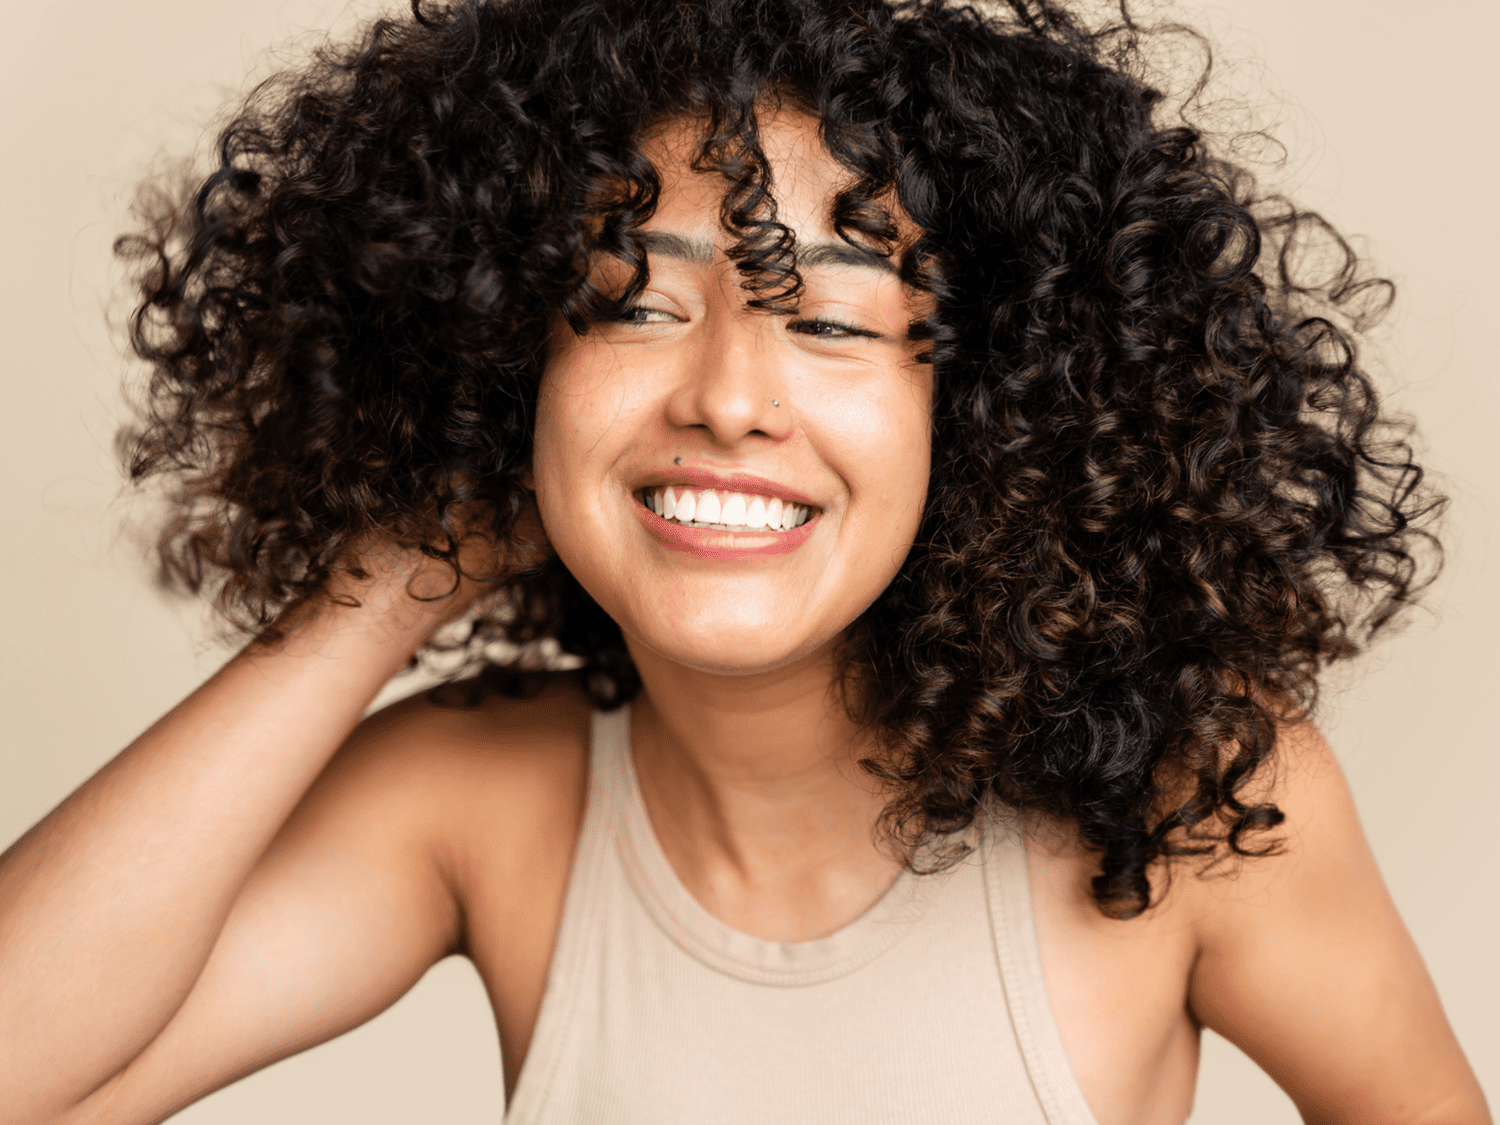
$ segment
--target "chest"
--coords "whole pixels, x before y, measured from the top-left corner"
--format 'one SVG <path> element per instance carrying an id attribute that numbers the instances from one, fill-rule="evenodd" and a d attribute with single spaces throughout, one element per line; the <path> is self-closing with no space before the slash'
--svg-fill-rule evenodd
<path id="1" fill-rule="evenodd" d="M 501 856 L 486 864 L 479 848 L 465 888 L 469 952 L 486 983 L 500 1030 L 508 1104 L 532 1052 L 592 1055 L 590 1074 L 617 1068 L 647 1105 L 669 1096 L 700 1111 L 726 1097 L 748 1106 L 767 1097 L 768 1084 L 807 1110 L 829 1091 L 864 1089 L 873 1102 L 861 1110 L 860 1121 L 882 1119 L 879 1084 L 854 1074 L 876 1056 L 889 1086 L 909 1094 L 931 1084 L 923 1104 L 939 1105 L 956 1089 L 983 1098 L 1025 1085 L 1027 1061 L 1016 1040 L 1016 1004 L 1032 1008 L 1022 1016 L 1059 1040 L 1055 1049 L 1082 1095 L 1071 1120 L 1111 1125 L 1182 1122 L 1190 1107 L 1197 1060 L 1197 1030 L 1184 1002 L 1192 958 L 1191 929 L 1165 912 L 1126 924 L 1107 921 L 1070 890 L 1087 866 L 1034 850 L 1019 863 L 1011 923 L 1018 926 L 1009 988 L 991 934 L 992 919 L 983 892 L 943 896 L 935 914 L 856 973 L 806 989 L 735 980 L 691 951 L 693 935 L 671 934 L 673 912 L 692 914 L 693 905 L 671 900 L 654 918 L 624 874 L 593 894 L 590 925 L 578 922 L 578 894 L 569 906 L 569 880 L 590 857 L 580 854 L 533 876 L 523 889 Z M 548 974 L 579 977 L 572 994 L 555 980 L 548 992 Z M 592 938 L 560 932 L 566 912 L 569 929 L 591 931 Z M 587 1044 L 577 1043 L 579 1025 L 589 1028 Z M 668 1084 L 666 1091 L 645 1090 L 653 1080 Z"/>

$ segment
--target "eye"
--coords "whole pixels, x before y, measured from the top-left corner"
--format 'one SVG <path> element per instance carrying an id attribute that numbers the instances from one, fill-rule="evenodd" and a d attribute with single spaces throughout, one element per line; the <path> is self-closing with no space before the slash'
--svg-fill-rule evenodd
<path id="1" fill-rule="evenodd" d="M 788 332 L 823 339 L 859 338 L 880 339 L 882 334 L 873 331 L 837 321 L 821 318 L 791 320 L 788 324 Z"/>
<path id="2" fill-rule="evenodd" d="M 625 308 L 613 319 L 620 323 L 633 324 L 648 324 L 671 323 L 677 322 L 680 318 L 666 311 L 638 305 L 633 305 Z"/>

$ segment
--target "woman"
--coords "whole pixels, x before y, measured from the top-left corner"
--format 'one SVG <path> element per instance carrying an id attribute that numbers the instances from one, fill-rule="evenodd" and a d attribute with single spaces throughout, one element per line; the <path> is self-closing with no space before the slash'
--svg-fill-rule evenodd
<path id="1" fill-rule="evenodd" d="M 1311 219 L 1250 208 L 1250 186 L 1152 113 L 1156 96 L 1106 61 L 1122 34 L 1088 37 L 1057 12 L 1026 9 L 993 24 L 937 6 L 542 5 L 430 8 L 266 92 L 224 133 L 224 162 L 181 223 L 133 243 L 149 262 L 135 346 L 158 371 L 150 414 L 128 439 L 135 474 L 174 473 L 179 516 L 162 538 L 167 567 L 260 630 L 257 641 L 6 854 L 6 1027 L 50 1013 L 1 1077 L 22 1121 L 156 1120 L 220 1083 L 363 1022 L 454 949 L 476 961 L 495 1007 L 515 1120 L 827 1119 L 1182 1120 L 1190 1103 L 1199 1024 L 1219 1029 L 1260 1060 L 1312 1120 L 1488 1120 L 1478 1091 L 1362 841 L 1335 764 L 1303 716 L 1318 663 L 1350 653 L 1412 593 L 1416 469 L 1385 433 L 1343 332 L 1308 311 L 1360 298 L 1352 272 L 1317 294 L 1258 261 Z M 373 695 L 438 629 L 476 607 L 472 644 L 553 640 L 582 667 L 567 677 L 498 672 L 358 722 Z"/>

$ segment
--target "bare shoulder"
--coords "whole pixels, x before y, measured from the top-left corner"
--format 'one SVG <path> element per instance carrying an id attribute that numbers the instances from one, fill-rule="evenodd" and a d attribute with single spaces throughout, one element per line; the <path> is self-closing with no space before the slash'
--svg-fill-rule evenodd
<path id="1" fill-rule="evenodd" d="M 1450 1121 L 1476 1125 L 1489 1121 L 1482 1095 L 1445 1020 L 1435 989 L 1381 879 L 1342 770 L 1326 739 L 1311 722 L 1285 723 L 1274 754 L 1244 797 L 1276 804 L 1286 819 L 1246 846 L 1275 843 L 1269 855 L 1226 858 L 1205 870 L 1187 859 L 1155 874 L 1156 900 L 1147 913 L 1126 921 L 1109 920 L 1094 906 L 1089 886 L 1098 858 L 1065 826 L 1037 822 L 1030 833 L 1028 855 L 1044 973 L 1063 1040 L 1083 1090 L 1101 1124 L 1182 1121 L 1192 1101 L 1199 1026 L 1210 1027 L 1241 1047 L 1287 1091 L 1310 1123 Z"/>
<path id="2" fill-rule="evenodd" d="M 1277 841 L 1272 855 L 1228 860 L 1220 871 L 1181 881 L 1185 904 L 1192 916 L 1197 955 L 1188 987 L 1194 1016 L 1244 1049 L 1287 1091 L 1309 1122 L 1488 1122 L 1482 1096 L 1443 1014 L 1434 986 L 1384 884 L 1359 822 L 1352 794 L 1330 745 L 1312 722 L 1284 724 L 1273 759 L 1251 796 L 1275 803 L 1286 819 L 1266 837 Z"/>
<path id="3" fill-rule="evenodd" d="M 1210 946 L 1241 934 L 1247 922 L 1265 922 L 1269 916 L 1262 911 L 1272 895 L 1289 892 L 1311 894 L 1341 886 L 1341 867 L 1359 864 L 1369 856 L 1345 776 L 1326 738 L 1312 721 L 1282 723 L 1274 752 L 1239 796 L 1247 804 L 1271 803 L 1283 814 L 1280 825 L 1245 836 L 1242 842 L 1251 855 L 1221 853 L 1211 865 L 1194 869 L 1190 860 L 1183 863 L 1173 888 L 1184 898 L 1183 909 L 1192 916 L 1199 943 Z"/>
<path id="4" fill-rule="evenodd" d="M 488 864 L 508 856 L 523 870 L 536 856 L 553 854 L 576 833 L 585 791 L 591 708 L 580 692 L 561 676 L 533 699 L 515 699 L 465 690 L 463 683 L 409 697 L 367 718 L 329 769 L 358 776 L 388 801 L 399 802 L 430 825 L 453 877 L 460 882 L 479 858 Z M 361 784 L 351 776 L 346 784 Z"/>

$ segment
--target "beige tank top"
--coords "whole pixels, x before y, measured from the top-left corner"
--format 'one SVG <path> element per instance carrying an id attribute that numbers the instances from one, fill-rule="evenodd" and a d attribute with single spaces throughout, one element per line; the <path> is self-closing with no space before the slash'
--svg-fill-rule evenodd
<path id="1" fill-rule="evenodd" d="M 783 944 L 742 934 L 707 913 L 681 884 L 655 838 L 639 791 L 630 750 L 628 709 L 594 715 L 588 803 L 538 1022 L 505 1121 L 510 1125 L 909 1125 L 992 1122 L 1010 1125 L 1095 1125 L 1064 1052 L 1045 989 L 1034 932 L 1024 848 L 1019 835 L 996 819 L 973 831 L 971 859 L 935 876 L 902 875 L 873 907 L 831 937 Z"/>

